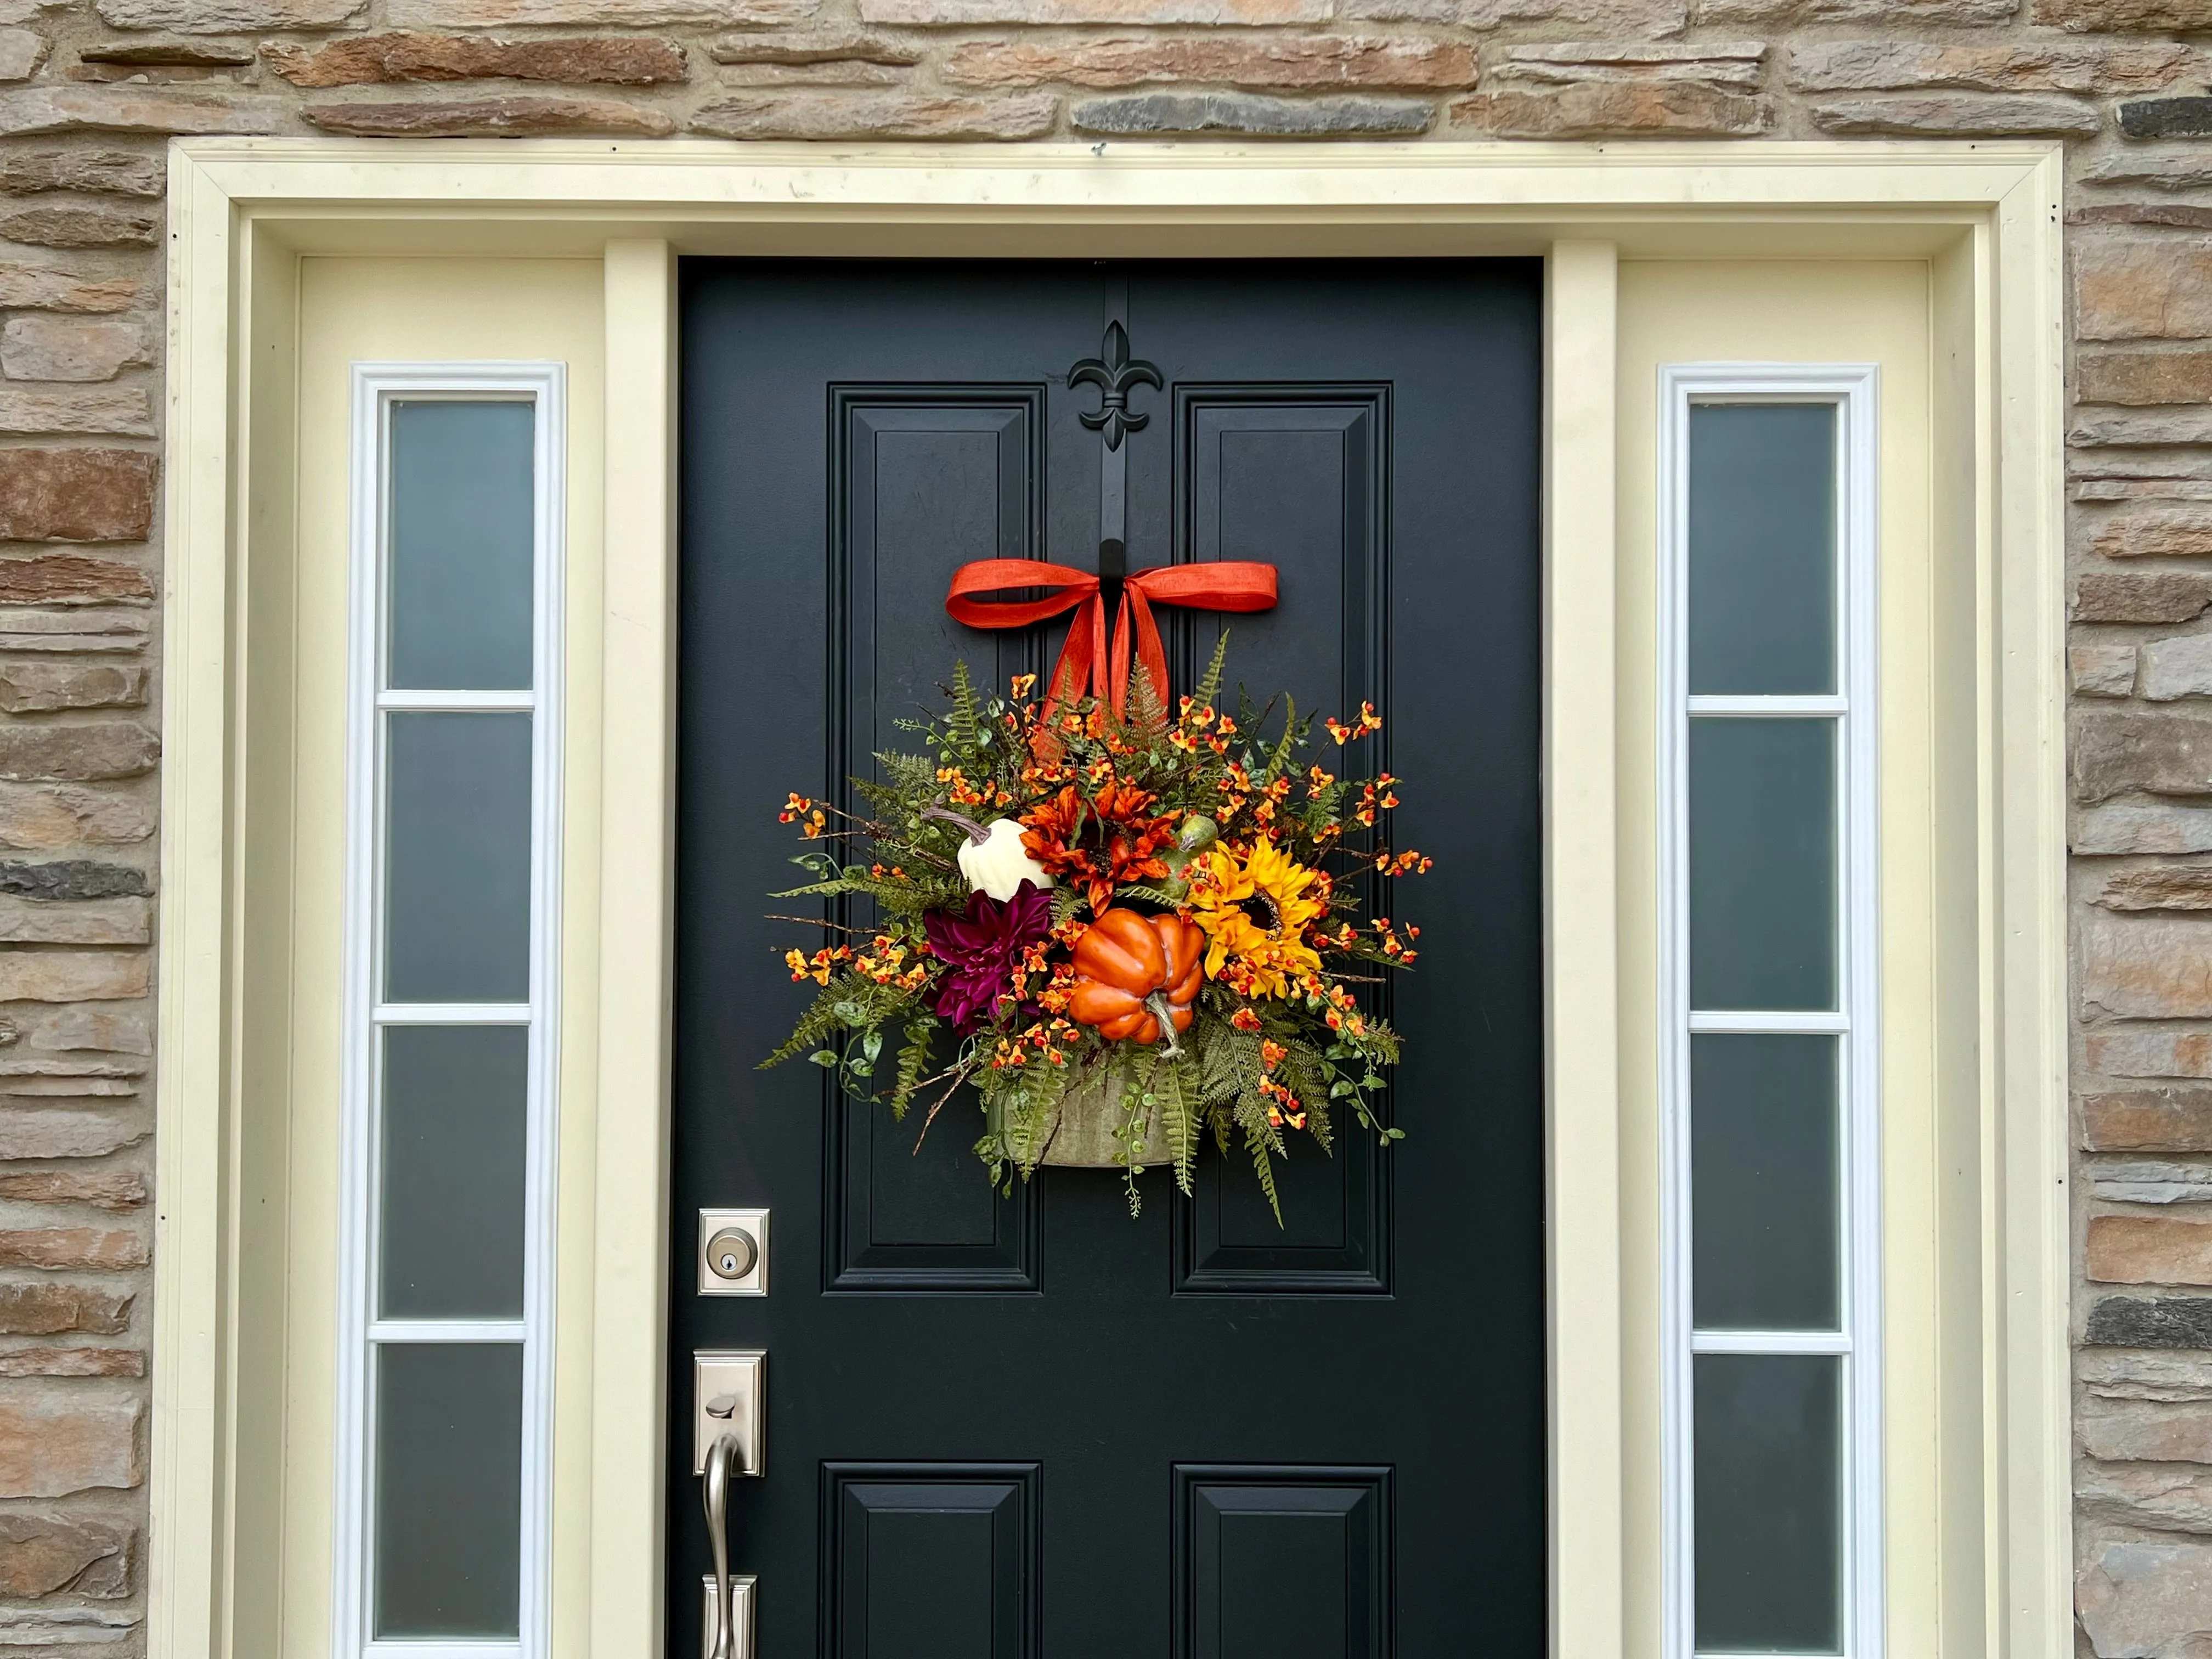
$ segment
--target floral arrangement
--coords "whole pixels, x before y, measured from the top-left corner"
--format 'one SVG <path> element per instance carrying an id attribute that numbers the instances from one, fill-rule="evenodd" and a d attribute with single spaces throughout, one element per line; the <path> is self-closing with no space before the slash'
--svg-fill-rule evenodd
<path id="1" fill-rule="evenodd" d="M 1355 988 L 1414 962 L 1419 928 L 1354 915 L 1356 874 L 1400 877 L 1429 869 L 1428 858 L 1376 845 L 1378 819 L 1398 804 L 1395 778 L 1342 779 L 1307 758 L 1310 728 L 1286 699 L 1280 732 L 1264 740 L 1267 712 L 1216 710 L 1224 655 L 1218 648 L 1200 684 L 1170 718 L 1140 665 L 1122 715 L 1101 699 L 1036 698 L 1036 676 L 1017 676 L 1007 696 L 981 694 L 959 665 L 942 719 L 901 722 L 927 752 L 881 754 L 878 781 L 855 780 L 866 817 L 793 793 L 780 814 L 811 841 L 844 843 L 844 859 L 817 848 L 794 860 L 815 878 L 776 897 L 847 900 L 836 943 L 785 956 L 793 979 L 820 988 L 791 1036 L 763 1065 L 807 1055 L 858 1097 L 883 1099 L 896 1119 L 926 1099 L 924 1131 L 963 1083 L 977 1087 L 988 1119 L 976 1150 L 998 1184 L 1043 1162 L 1109 1162 L 1122 1167 L 1133 1212 L 1140 1168 L 1166 1163 L 1186 1194 L 1200 1134 L 1209 1128 L 1224 1154 L 1240 1141 L 1280 1220 L 1273 1160 L 1287 1156 L 1286 1132 L 1304 1132 L 1328 1150 L 1340 1106 L 1386 1141 L 1400 1138 L 1371 1106 L 1400 1042 Z M 1057 1156 L 1087 1117 L 1110 1137 L 1107 1157 Z M 1381 729 L 1366 704 L 1352 723 L 1325 722 L 1339 749 Z"/>

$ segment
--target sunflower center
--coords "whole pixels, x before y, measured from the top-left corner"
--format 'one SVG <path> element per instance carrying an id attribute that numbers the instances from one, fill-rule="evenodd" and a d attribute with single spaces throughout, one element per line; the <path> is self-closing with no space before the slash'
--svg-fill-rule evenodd
<path id="1" fill-rule="evenodd" d="M 1239 902 L 1236 908 L 1257 926 L 1267 931 L 1273 931 L 1280 927 L 1282 921 L 1281 910 L 1273 895 L 1262 890 L 1255 891 L 1249 898 Z"/>

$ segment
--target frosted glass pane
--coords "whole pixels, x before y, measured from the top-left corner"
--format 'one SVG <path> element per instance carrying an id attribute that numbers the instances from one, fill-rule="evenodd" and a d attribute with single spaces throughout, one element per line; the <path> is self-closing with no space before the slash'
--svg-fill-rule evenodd
<path id="1" fill-rule="evenodd" d="M 1835 404 L 1695 405 L 1691 410 L 1688 467 L 1688 680 L 1692 694 L 1797 694 L 1836 690 L 1835 563 L 1836 409 Z"/>
<path id="2" fill-rule="evenodd" d="M 374 1629 L 377 1638 L 437 1637 L 515 1638 L 519 1616 L 523 1351 L 519 1344 L 386 1345 L 379 1349 L 374 1528 Z"/>
<path id="3" fill-rule="evenodd" d="M 397 402 L 390 412 L 389 685 L 404 689 L 527 689 L 532 685 L 534 405 L 526 402 Z"/>
<path id="4" fill-rule="evenodd" d="M 1839 1653 L 1842 1626 L 1841 1360 L 1830 1356 L 1699 1355 L 1693 1359 L 1695 1644 L 1698 1653 Z"/>
<path id="5" fill-rule="evenodd" d="M 1689 721 L 1688 804 L 1691 994 L 1692 1008 L 1705 1010 L 1833 1010 L 1836 1006 L 1837 841 L 1834 721 L 1698 718 Z"/>
<path id="6" fill-rule="evenodd" d="M 384 1041 L 380 1307 L 386 1318 L 520 1318 L 523 1306 L 528 1030 L 521 1026 L 386 1027 Z"/>
<path id="7" fill-rule="evenodd" d="M 526 714 L 406 713 L 387 714 L 386 1000 L 396 1002 L 517 1002 L 527 1000 L 530 921 L 532 716 Z"/>
<path id="8" fill-rule="evenodd" d="M 1692 1318 L 1702 1329 L 1835 1330 L 1840 1316 L 1838 1038 L 1787 1035 L 1701 1035 L 1692 1037 Z"/>

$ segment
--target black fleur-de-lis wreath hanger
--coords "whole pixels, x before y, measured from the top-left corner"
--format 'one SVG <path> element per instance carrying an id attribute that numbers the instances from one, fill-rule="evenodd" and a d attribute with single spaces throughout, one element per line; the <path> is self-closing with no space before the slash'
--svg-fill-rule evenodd
<path id="1" fill-rule="evenodd" d="M 1129 395 L 1139 385 L 1161 389 L 1164 381 L 1157 367 L 1149 362 L 1131 357 L 1128 334 L 1119 320 L 1109 324 L 1104 335 L 1101 356 L 1079 360 L 1069 371 L 1066 382 L 1071 388 L 1093 384 L 1100 388 L 1103 405 L 1097 411 L 1079 413 L 1079 420 L 1086 428 L 1102 432 L 1109 451 L 1118 451 L 1125 433 L 1146 427 L 1150 416 L 1130 410 Z"/>
<path id="2" fill-rule="evenodd" d="M 1119 713 L 1126 709 L 1132 661 L 1141 663 L 1162 705 L 1168 701 L 1165 651 L 1150 607 L 1158 603 L 1243 613 L 1272 608 L 1276 599 L 1276 573 L 1273 565 L 1237 561 L 1194 562 L 1128 572 L 1126 545 L 1128 458 L 1121 440 L 1148 424 L 1150 416 L 1130 409 L 1130 396 L 1139 386 L 1164 389 L 1163 375 L 1153 363 L 1131 356 L 1128 332 L 1121 320 L 1109 313 L 1100 356 L 1079 360 L 1067 371 L 1068 387 L 1098 386 L 1102 406 L 1095 412 L 1078 411 L 1083 427 L 1103 434 L 1097 567 L 1095 573 L 1040 560 L 980 560 L 956 571 L 947 598 L 947 610 L 957 621 L 982 629 L 1026 626 L 1071 610 L 1078 611 L 1048 684 L 1046 726 L 1060 702 L 1091 694 Z M 983 596 L 1035 586 L 1056 590 L 1043 599 L 1011 600 Z M 1112 310 L 1127 314 L 1126 287 Z M 1115 617 L 1109 644 L 1109 612 Z"/>

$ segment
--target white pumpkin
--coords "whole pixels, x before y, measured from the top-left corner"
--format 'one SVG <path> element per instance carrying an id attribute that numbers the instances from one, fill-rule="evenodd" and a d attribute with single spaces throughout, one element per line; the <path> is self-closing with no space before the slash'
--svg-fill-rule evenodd
<path id="1" fill-rule="evenodd" d="M 1000 818 L 985 827 L 983 841 L 969 840 L 956 854 L 959 868 L 974 889 L 1002 903 L 1012 897 L 1021 882 L 1027 879 L 1041 890 L 1052 888 L 1053 879 L 1027 852 L 1022 842 L 1022 826 L 1015 820 Z"/>

